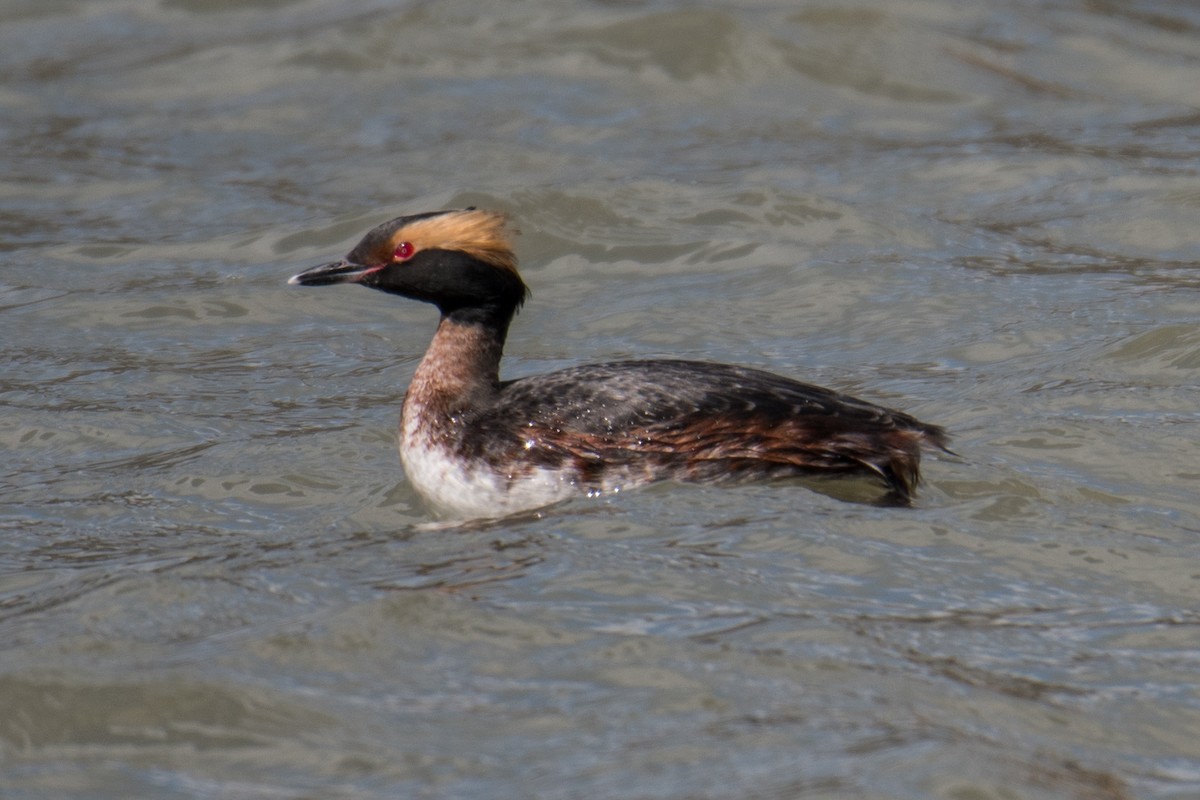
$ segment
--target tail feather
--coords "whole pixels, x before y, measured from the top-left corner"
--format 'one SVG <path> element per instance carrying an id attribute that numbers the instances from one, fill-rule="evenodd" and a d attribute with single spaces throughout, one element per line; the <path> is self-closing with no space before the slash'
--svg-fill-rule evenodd
<path id="1" fill-rule="evenodd" d="M 860 460 L 861 464 L 882 478 L 895 498 L 904 504 L 910 503 L 921 480 L 920 466 L 922 445 L 937 448 L 945 452 L 951 452 L 948 447 L 949 438 L 943 427 L 921 424 L 919 428 L 895 430 L 884 437 L 884 448 L 873 458 L 868 457 Z"/>

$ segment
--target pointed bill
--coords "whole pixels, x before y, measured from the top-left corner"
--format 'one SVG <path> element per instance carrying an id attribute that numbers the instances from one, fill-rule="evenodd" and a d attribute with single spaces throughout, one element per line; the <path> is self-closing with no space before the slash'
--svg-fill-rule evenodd
<path id="1" fill-rule="evenodd" d="M 359 282 L 372 268 L 345 260 L 341 260 L 307 269 L 291 277 L 287 282 L 291 285 L 319 286 L 343 283 L 352 283 Z"/>

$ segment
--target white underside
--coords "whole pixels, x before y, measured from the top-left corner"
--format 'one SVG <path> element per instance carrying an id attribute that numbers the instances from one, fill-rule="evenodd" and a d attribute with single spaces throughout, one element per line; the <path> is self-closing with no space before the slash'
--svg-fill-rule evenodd
<path id="1" fill-rule="evenodd" d="M 518 478 L 501 473 L 480 462 L 472 463 L 452 458 L 443 450 L 431 445 L 417 435 L 407 440 L 403 436 L 400 443 L 400 456 L 407 477 L 417 491 L 435 511 L 448 516 L 463 518 L 492 518 L 542 507 L 579 495 L 582 491 L 567 473 L 538 467 Z"/>

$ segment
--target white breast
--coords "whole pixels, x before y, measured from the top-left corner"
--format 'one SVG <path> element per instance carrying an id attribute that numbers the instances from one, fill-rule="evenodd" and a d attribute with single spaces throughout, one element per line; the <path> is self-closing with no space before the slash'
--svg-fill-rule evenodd
<path id="1" fill-rule="evenodd" d="M 519 511 L 543 507 L 579 494 L 580 490 L 569 473 L 543 468 L 523 468 L 519 475 L 505 473 L 481 461 L 467 461 L 454 456 L 423 433 L 413 420 L 405 420 L 400 433 L 400 456 L 407 477 L 414 487 L 435 510 L 452 517 L 475 518 L 499 517 Z"/>

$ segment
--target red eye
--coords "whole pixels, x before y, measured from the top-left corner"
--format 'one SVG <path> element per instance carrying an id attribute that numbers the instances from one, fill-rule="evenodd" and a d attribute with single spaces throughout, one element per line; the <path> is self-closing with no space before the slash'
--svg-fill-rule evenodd
<path id="1" fill-rule="evenodd" d="M 415 251 L 414 246 L 409 242 L 401 242 L 396 248 L 394 254 L 395 260 L 402 261 L 411 258 Z"/>

